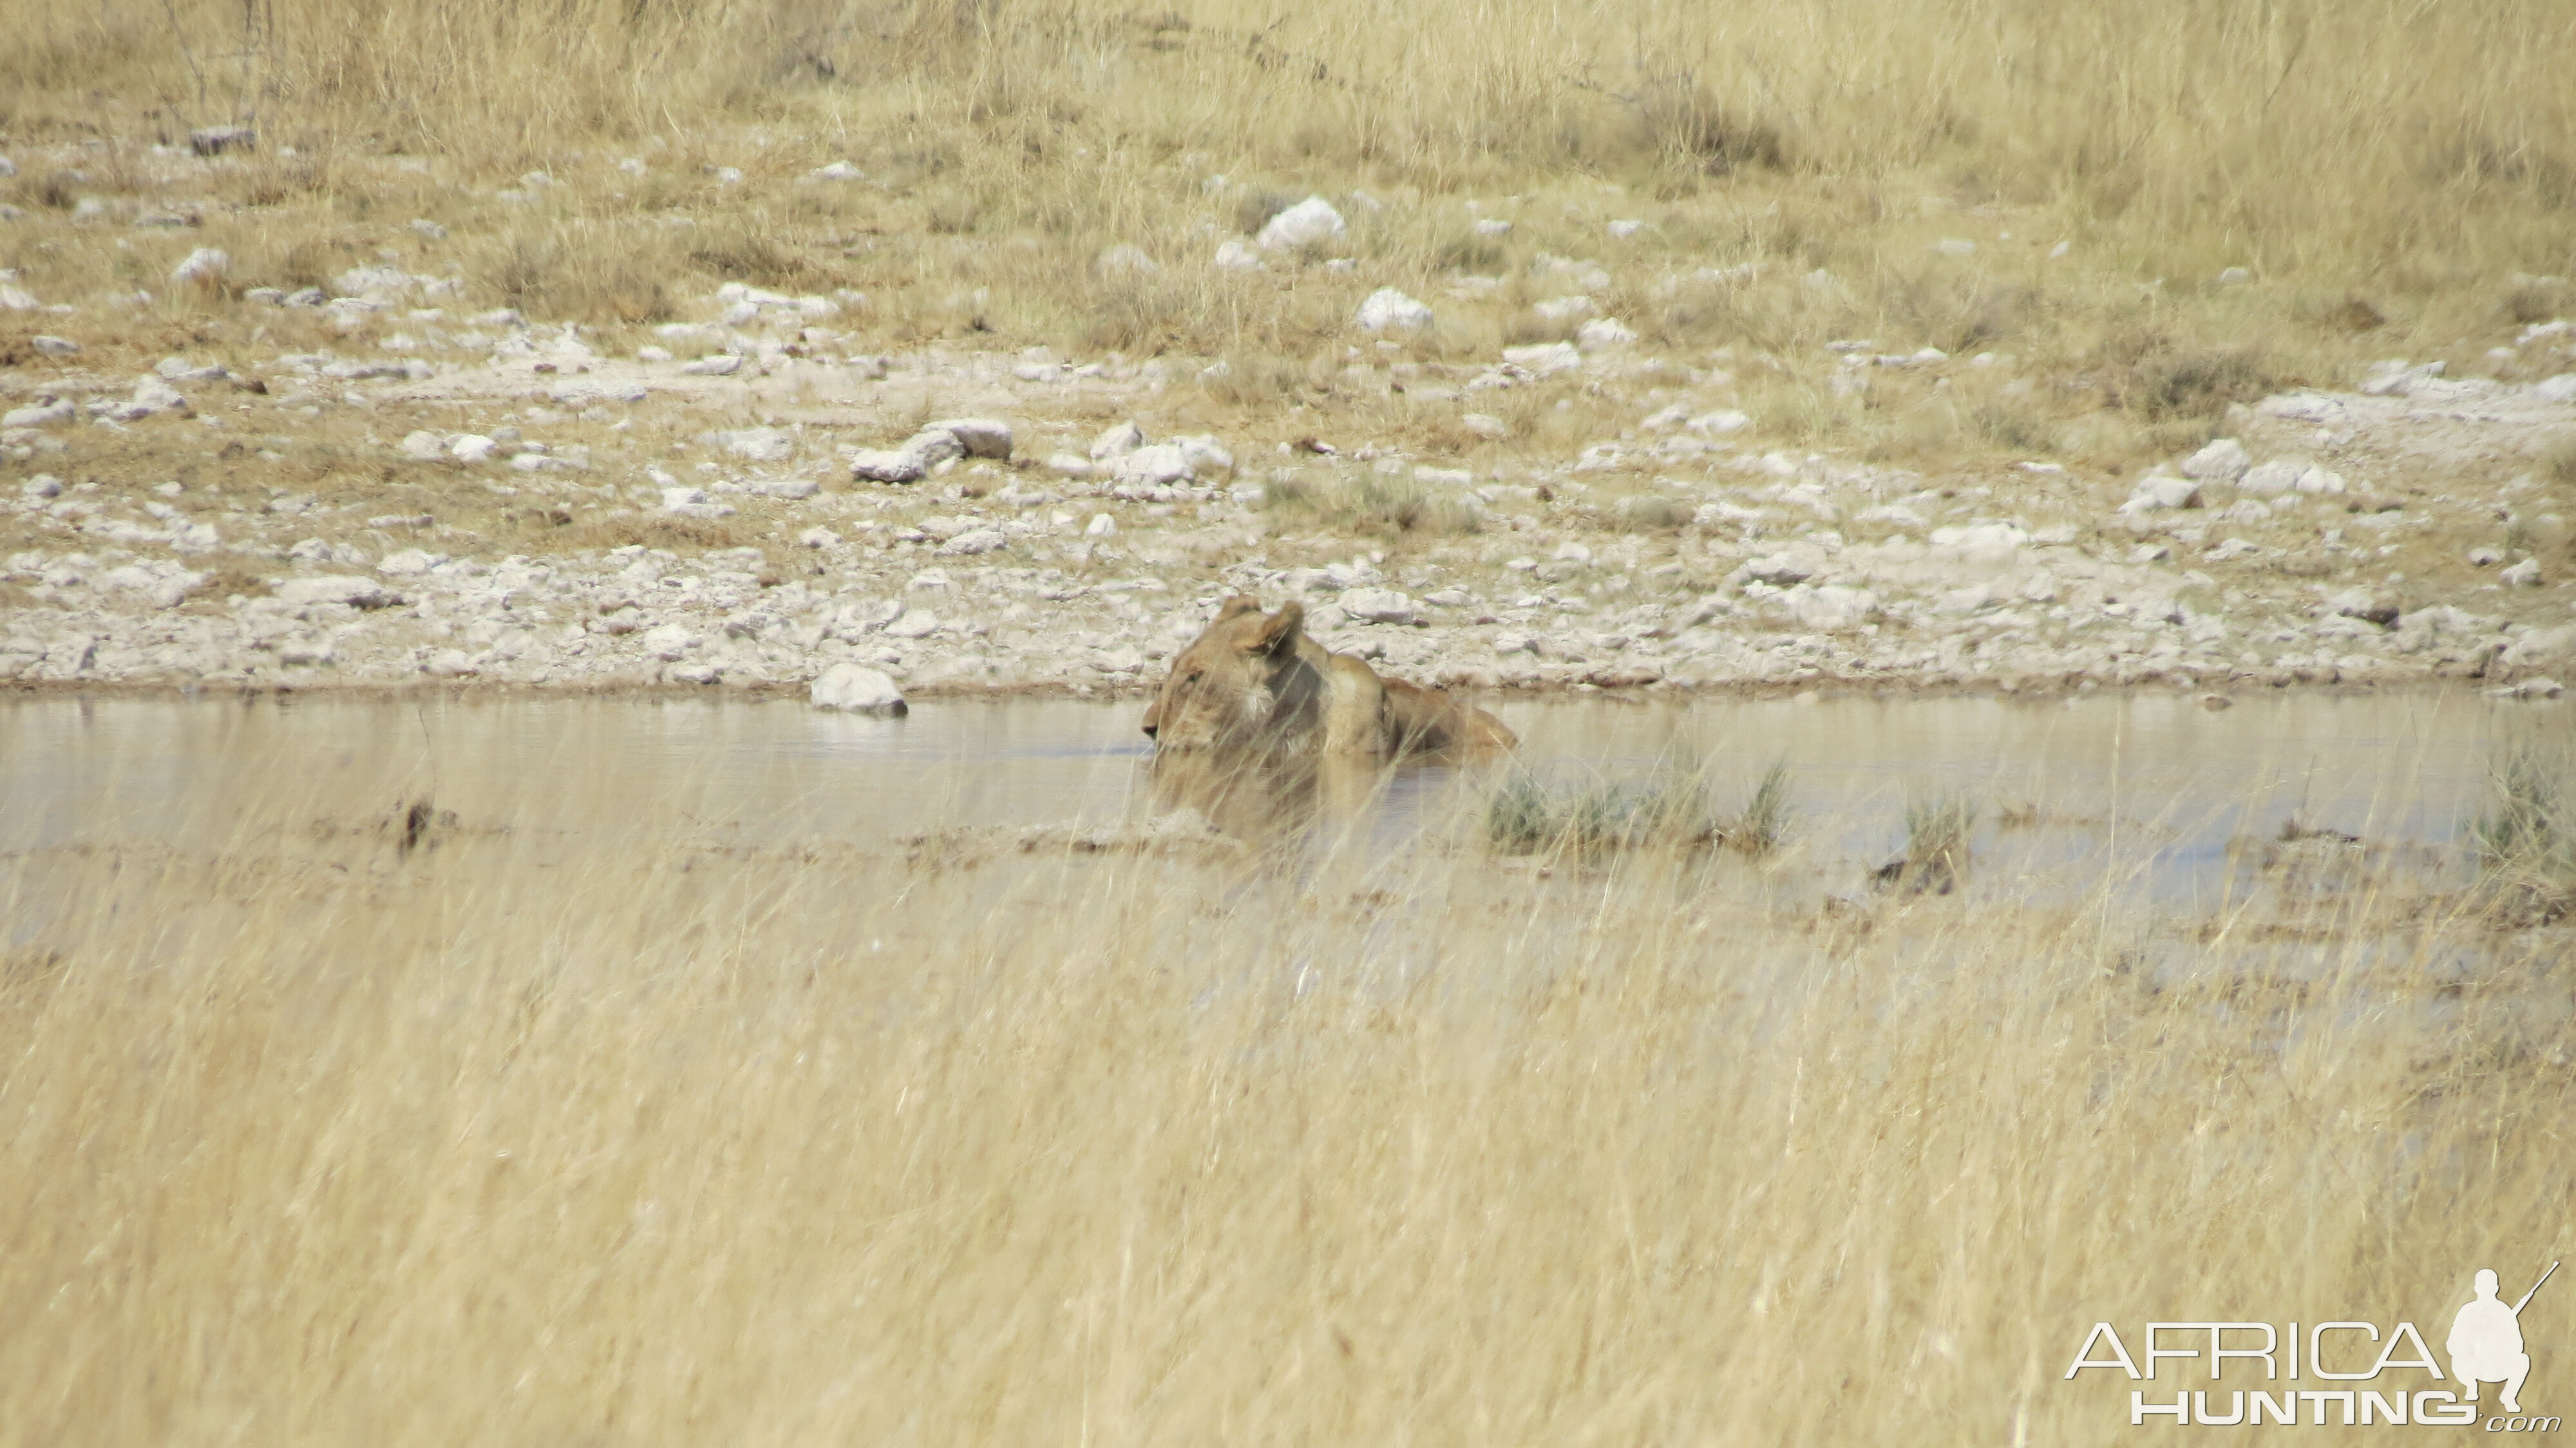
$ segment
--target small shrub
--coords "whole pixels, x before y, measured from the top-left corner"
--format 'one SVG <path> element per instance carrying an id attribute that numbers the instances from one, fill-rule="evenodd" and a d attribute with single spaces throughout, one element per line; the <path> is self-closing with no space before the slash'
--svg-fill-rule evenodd
<path id="1" fill-rule="evenodd" d="M 1589 855 L 1629 849 L 1706 846 L 1719 837 L 1697 788 L 1674 776 L 1631 785 L 1593 783 L 1559 790 L 1523 774 L 1507 778 L 1488 799 L 1485 824 L 1488 843 L 1509 854 L 1565 853 Z"/>
<path id="2" fill-rule="evenodd" d="M 2553 445 L 2543 454 L 2542 463 L 2544 475 L 2551 481 L 2563 486 L 2576 487 L 2576 437 L 2568 437 Z"/>
<path id="3" fill-rule="evenodd" d="M 1728 849 L 1756 858 L 1776 851 L 1785 841 L 1795 819 L 1789 797 L 1789 776 L 1786 762 L 1777 762 L 1767 770 L 1743 808 L 1733 818 L 1717 822 L 1714 837 Z"/>
<path id="4" fill-rule="evenodd" d="M 1444 491 L 1435 491 L 1408 477 L 1385 477 L 1371 473 L 1355 475 L 1336 474 L 1319 481 L 1301 474 L 1273 479 L 1265 488 L 1264 507 L 1311 515 L 1317 522 L 1349 531 L 1389 534 L 1412 532 L 1430 534 L 1478 532 L 1482 523 L 1476 506 Z"/>
<path id="5" fill-rule="evenodd" d="M 1908 803 L 1905 814 L 1907 845 L 1904 855 L 1873 872 L 1876 886 L 1912 894 L 1949 894 L 1967 878 L 1970 862 L 1970 843 L 1980 810 L 1966 795 L 1947 794 Z"/>
<path id="6" fill-rule="evenodd" d="M 2576 816 L 2571 816 L 2567 786 L 2569 760 L 2565 752 L 2528 742 L 2512 751 L 2490 778 L 2488 804 L 2470 827 L 2470 847 L 2491 898 L 2491 908 L 2499 921 L 2520 926 L 2558 921 L 2576 909 Z"/>
<path id="7" fill-rule="evenodd" d="M 1723 176 L 1752 165 L 1778 170 L 1786 166 L 1786 148 L 1779 130 L 1745 118 L 1726 105 L 1689 70 L 1651 77 L 1632 95 L 1624 97 L 1650 141 L 1662 154 L 1685 162 L 1708 176 Z"/>
<path id="8" fill-rule="evenodd" d="M 1623 528 L 1635 531 L 1658 531 L 1676 529 L 1689 525 L 1694 515 L 1694 509 L 1687 504 L 1660 497 L 1640 496 L 1620 499 L 1613 509 L 1615 520 Z"/>
<path id="9" fill-rule="evenodd" d="M 720 278 L 781 291 L 817 291 L 841 284 L 841 272 L 803 252 L 781 244 L 776 238 L 745 225 L 704 238 L 686 257 L 690 263 Z"/>
<path id="10" fill-rule="evenodd" d="M 1502 245 L 1496 238 L 1472 234 L 1446 240 L 1434 251 L 1433 262 L 1436 269 L 1478 273 L 1497 272 L 1506 266 L 1508 258 Z"/>
<path id="11" fill-rule="evenodd" d="M 2098 350 L 2095 360 L 2101 365 L 2104 390 L 2114 405 L 2152 420 L 2216 417 L 2231 403 L 2254 401 L 2274 389 L 2278 382 L 2267 369 L 2258 350 L 2249 347 L 2225 348 L 2181 345 L 2151 330 L 2115 337 Z"/>
<path id="12" fill-rule="evenodd" d="M 2569 817 L 2562 764 L 2537 746 L 2527 745 L 2510 754 L 2491 779 L 2488 805 L 2471 826 L 2473 848 L 2481 866 L 2489 871 L 2576 877 L 2576 820 Z"/>
<path id="13" fill-rule="evenodd" d="M 1251 189 L 1237 199 L 1234 210 L 1234 221 L 1238 230 L 1245 235 L 1257 235 L 1273 218 L 1297 203 L 1300 198 L 1292 194 L 1266 189 Z"/>

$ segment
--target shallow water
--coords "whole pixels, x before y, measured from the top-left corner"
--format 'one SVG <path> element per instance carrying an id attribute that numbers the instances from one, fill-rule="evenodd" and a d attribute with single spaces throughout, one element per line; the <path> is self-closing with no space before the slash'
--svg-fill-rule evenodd
<path id="1" fill-rule="evenodd" d="M 268 821 L 371 818 L 424 797 L 468 823 L 503 823 L 525 839 L 560 833 L 646 845 L 684 840 L 825 841 L 873 847 L 934 827 L 1116 821 L 1156 810 L 1138 702 L 928 701 L 896 721 L 828 714 L 791 702 L 659 700 L 207 702 L 46 698 L 0 705 L 0 851 L 110 842 L 211 843 Z M 1525 741 L 1516 765 L 1552 781 L 1638 781 L 1678 771 L 1700 776 L 1720 809 L 1739 804 L 1774 761 L 1789 766 L 1804 864 L 1828 888 L 1843 889 L 1903 849 L 1906 804 L 1957 793 L 1980 807 L 1975 889 L 2052 894 L 2109 880 L 2184 908 L 2212 906 L 2242 887 L 2230 844 L 2273 839 L 2291 816 L 2384 845 L 2420 845 L 2429 869 L 2453 869 L 2500 740 L 2561 723 L 2557 708 L 2497 704 L 2458 694 L 2257 697 L 2217 713 L 2169 696 L 2024 702 L 1995 699 L 1506 703 L 1497 710 Z M 1427 828 L 1469 828 L 1485 782 L 1444 766 L 1397 771 L 1360 821 L 1377 850 L 1398 851 Z"/>

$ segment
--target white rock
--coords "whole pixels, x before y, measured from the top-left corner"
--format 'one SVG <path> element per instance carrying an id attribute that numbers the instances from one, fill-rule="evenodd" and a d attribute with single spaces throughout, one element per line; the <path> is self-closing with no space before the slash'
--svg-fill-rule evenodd
<path id="1" fill-rule="evenodd" d="M 1508 347 L 1503 350 L 1504 361 L 1526 370 L 1535 376 L 1543 378 L 1582 367 L 1582 355 L 1572 343 L 1559 342 Z"/>
<path id="2" fill-rule="evenodd" d="M 1107 476 L 1115 483 L 1139 487 L 1168 486 L 1193 479 L 1193 466 L 1188 451 L 1175 442 L 1146 447 L 1118 457 L 1108 463 Z"/>
<path id="3" fill-rule="evenodd" d="M 1412 624 L 1420 618 L 1420 610 L 1408 596 L 1398 590 L 1371 588 L 1357 588 L 1344 591 L 1335 601 L 1348 617 L 1369 622 L 1395 624 Z"/>
<path id="4" fill-rule="evenodd" d="M 830 528 L 820 525 L 816 525 L 803 530 L 798 536 L 797 541 L 800 546 L 813 549 L 820 549 L 831 545 L 839 541 L 838 535 Z"/>
<path id="5" fill-rule="evenodd" d="M 1088 537 L 1107 537 L 1116 535 L 1117 528 L 1114 518 L 1108 513 L 1097 513 L 1090 519 L 1084 531 Z"/>
<path id="6" fill-rule="evenodd" d="M 2554 403 L 2576 402 L 2576 373 L 2563 373 L 2534 384 L 2532 390 L 2535 397 L 2542 401 Z"/>
<path id="7" fill-rule="evenodd" d="M 937 550 L 942 554 L 961 556 L 977 556 L 1007 547 L 1007 537 L 997 528 L 987 526 L 970 529 L 951 538 Z"/>
<path id="8" fill-rule="evenodd" d="M 759 427 L 755 428 L 721 432 L 715 435 L 716 440 L 727 453 L 757 462 L 782 461 L 794 455 L 796 441 L 788 434 L 776 428 Z"/>
<path id="9" fill-rule="evenodd" d="M 1340 239 L 1348 233 L 1344 217 L 1321 196 L 1311 196 L 1272 217 L 1255 239 L 1263 249 L 1276 250 L 1323 244 Z"/>
<path id="10" fill-rule="evenodd" d="M 155 374 L 167 381 L 175 382 L 188 381 L 197 382 L 226 380 L 231 374 L 222 364 L 192 365 L 185 358 L 175 355 L 164 359 L 155 366 Z"/>
<path id="11" fill-rule="evenodd" d="M 1786 552 L 1756 557 L 1739 566 L 1736 572 L 1739 577 L 1778 587 L 1788 587 L 1805 581 L 1814 575 L 1814 567 L 1808 560 Z"/>
<path id="12" fill-rule="evenodd" d="M 406 225 L 415 234 L 434 241 L 447 239 L 448 231 L 443 225 L 425 218 L 415 218 Z"/>
<path id="13" fill-rule="evenodd" d="M 944 431 L 953 436 L 968 457 L 1006 460 L 1012 455 L 1014 440 L 1011 424 L 1000 420 L 977 418 L 961 418 L 930 423 L 924 431 Z"/>
<path id="14" fill-rule="evenodd" d="M 400 603 L 402 599 L 372 579 L 356 576 L 322 576 L 287 580 L 274 587 L 273 596 L 287 603 L 300 605 L 341 604 L 360 609 L 380 608 Z"/>
<path id="15" fill-rule="evenodd" d="M 2252 279 L 2252 271 L 2242 266 L 2231 266 L 2222 270 L 2217 279 L 2218 284 L 2224 286 L 2233 286 L 2249 283 Z"/>
<path id="16" fill-rule="evenodd" d="M 2498 575 L 2499 579 L 2510 587 L 2523 588 L 2536 588 L 2541 586 L 2543 581 L 2540 566 L 2537 559 L 2526 559 L 2502 570 Z"/>
<path id="17" fill-rule="evenodd" d="M 493 438 L 472 434 L 462 434 L 449 441 L 447 448 L 449 456 L 468 463 L 480 463 L 489 460 L 498 445 Z"/>
<path id="18" fill-rule="evenodd" d="M 886 636 L 903 639 L 921 639 L 938 632 L 943 625 L 936 615 L 926 610 L 907 609 L 900 617 L 885 625 L 882 631 Z"/>
<path id="19" fill-rule="evenodd" d="M 138 381 L 127 404 L 116 410 L 116 416 L 128 419 L 166 411 L 185 412 L 189 410 L 186 398 L 158 376 L 146 376 Z"/>
<path id="20" fill-rule="evenodd" d="M 1095 269 L 1103 276 L 1145 276 L 1159 273 L 1160 267 L 1144 250 L 1132 244 L 1121 243 L 1105 249 L 1095 258 Z"/>
<path id="21" fill-rule="evenodd" d="M 1643 220 L 1633 219 L 1614 219 L 1607 224 L 1607 231 L 1613 239 L 1627 240 L 1643 230 L 1646 224 Z"/>
<path id="22" fill-rule="evenodd" d="M 852 458 L 852 475 L 863 480 L 891 483 L 914 483 L 942 465 L 965 455 L 965 448 L 955 434 L 940 426 L 918 432 L 899 449 L 859 453 Z"/>
<path id="23" fill-rule="evenodd" d="M 1180 449 L 1192 478 L 1203 481 L 1222 479 L 1232 473 L 1235 463 L 1232 455 L 1213 435 L 1200 434 L 1175 437 L 1171 443 Z"/>
<path id="24" fill-rule="evenodd" d="M 908 449 L 862 451 L 853 455 L 850 461 L 851 473 L 859 480 L 893 484 L 906 484 L 920 481 L 927 471 L 922 456 Z"/>
<path id="25" fill-rule="evenodd" d="M 1368 296 L 1359 307 L 1356 317 L 1359 327 L 1371 331 L 1397 330 L 1416 331 L 1430 327 L 1434 315 L 1427 305 L 1394 288 L 1382 288 Z"/>
<path id="26" fill-rule="evenodd" d="M 2338 474 L 2320 466 L 2312 466 L 2302 473 L 2295 485 L 2298 492 L 2310 494 L 2341 494 L 2347 490 L 2345 480 Z"/>
<path id="27" fill-rule="evenodd" d="M 33 347 L 39 354 L 56 357 L 75 355 L 81 351 L 79 344 L 67 338 L 48 334 L 38 334 L 31 339 Z"/>
<path id="28" fill-rule="evenodd" d="M 743 359 L 738 356 L 727 354 L 711 354 L 685 364 L 681 369 L 684 374 L 712 376 L 732 376 L 740 371 Z"/>
<path id="29" fill-rule="evenodd" d="M 1691 418 L 1686 425 L 1690 431 L 1706 436 L 1721 436 L 1739 431 L 1749 426 L 1752 420 L 1747 413 L 1736 410 L 1717 410 Z"/>
<path id="30" fill-rule="evenodd" d="M 965 445 L 955 434 L 943 428 L 933 427 L 918 432 L 903 445 L 903 450 L 920 458 L 926 472 L 966 455 Z"/>
<path id="31" fill-rule="evenodd" d="M 1977 249 L 1976 243 L 1966 239 L 1951 238 L 1939 241 L 1934 248 L 1938 253 L 1947 256 L 1965 256 L 1973 254 Z"/>
<path id="32" fill-rule="evenodd" d="M 2201 498 L 2197 485 L 2190 479 L 2151 475 L 2138 481 L 2130 498 L 2118 511 L 2133 514 L 2151 511 L 2200 507 Z"/>
<path id="33" fill-rule="evenodd" d="M 2439 360 L 2411 366 L 2402 359 L 2392 359 L 2374 365 L 2371 373 L 2359 390 L 2368 396 L 2407 395 L 2417 383 L 2440 378 L 2446 370 L 2446 363 Z"/>
<path id="34" fill-rule="evenodd" d="M 38 309 L 41 304 L 33 295 L 14 285 L 0 284 L 0 310 L 32 311 Z"/>
<path id="35" fill-rule="evenodd" d="M 819 492 L 819 483 L 810 478 L 757 479 L 746 484 L 747 490 L 758 495 L 789 500 L 798 500 L 813 497 Z"/>
<path id="36" fill-rule="evenodd" d="M 2311 465 L 2303 461 L 2275 460 L 2251 467 L 2239 477 L 2236 485 L 2241 492 L 2264 497 L 2281 495 L 2293 491 Z"/>
<path id="37" fill-rule="evenodd" d="M 1498 418 L 1484 413 L 1468 413 L 1462 415 L 1459 420 L 1462 428 L 1473 435 L 1490 440 L 1503 440 L 1510 435 L 1510 426 Z"/>
<path id="38" fill-rule="evenodd" d="M 2251 467 L 2250 457 L 2240 443 L 2232 438 L 2221 438 L 2211 442 L 2182 463 L 2181 470 L 2185 476 L 2205 481 L 2234 485 Z"/>
<path id="39" fill-rule="evenodd" d="M 231 263 L 230 255 L 219 249 L 208 247 L 200 247 L 193 250 L 170 274 L 170 280 L 175 283 L 219 283 L 227 276 Z"/>
<path id="40" fill-rule="evenodd" d="M 1092 473 L 1092 465 L 1089 459 L 1080 454 L 1060 450 L 1049 457 L 1045 466 L 1050 473 L 1056 476 L 1069 479 L 1087 478 Z"/>
<path id="41" fill-rule="evenodd" d="M 71 420 L 78 414 L 75 406 L 67 399 L 12 409 L 0 417 L 0 427 L 13 428 L 35 428 Z"/>
<path id="42" fill-rule="evenodd" d="M 1092 462 L 1102 462 L 1118 458 L 1134 452 L 1145 445 L 1145 434 L 1137 423 L 1131 420 L 1103 431 L 1090 445 L 1089 454 Z"/>
<path id="43" fill-rule="evenodd" d="M 838 160 L 814 169 L 808 174 L 818 181 L 853 182 L 863 180 L 863 173 L 847 160 Z"/>
<path id="44" fill-rule="evenodd" d="M 398 449 L 404 458 L 416 461 L 431 461 L 447 455 L 446 443 L 438 434 L 422 430 L 417 430 L 405 435 Z"/>
<path id="45" fill-rule="evenodd" d="M 700 644 L 699 638 L 686 628 L 677 624 L 663 624 L 644 631 L 639 640 L 644 648 L 655 657 L 664 661 L 676 661 Z"/>
<path id="46" fill-rule="evenodd" d="M 1546 299 L 1534 304 L 1532 311 L 1545 321 L 1564 322 L 1591 316 L 1597 308 L 1591 297 L 1584 295 L 1569 295 Z"/>
<path id="47" fill-rule="evenodd" d="M 1789 597 L 1793 615 L 1803 627 L 1822 630 L 1852 627 L 1864 622 L 1878 607 L 1877 597 L 1868 590 L 1827 584 L 1810 592 L 1793 592 Z"/>
<path id="48" fill-rule="evenodd" d="M 892 679 L 880 670 L 843 662 L 827 670 L 812 683 L 810 696 L 812 705 L 820 709 L 901 717 L 908 712 L 908 704 Z"/>
<path id="49" fill-rule="evenodd" d="M 1586 321 L 1578 328 L 1577 339 L 1580 346 L 1586 349 L 1599 350 L 1624 346 L 1635 341 L 1638 333 L 1617 319 L 1604 317 Z"/>
<path id="50" fill-rule="evenodd" d="M 407 548 L 388 555 L 378 564 L 378 572 L 392 576 L 414 576 L 428 573 L 439 564 L 446 561 L 445 556 Z"/>
<path id="51" fill-rule="evenodd" d="M 1228 239 L 1220 244 L 1213 258 L 1213 265 L 1224 270 L 1253 271 L 1265 269 L 1258 253 L 1239 239 Z"/>

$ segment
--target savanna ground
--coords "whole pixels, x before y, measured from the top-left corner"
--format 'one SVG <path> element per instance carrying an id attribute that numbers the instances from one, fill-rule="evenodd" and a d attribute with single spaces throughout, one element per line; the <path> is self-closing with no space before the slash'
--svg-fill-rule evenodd
<path id="1" fill-rule="evenodd" d="M 617 846 L 608 789 L 539 842 L 478 820 L 427 847 L 275 779 L 214 791 L 191 842 L 83 838 L 13 863 L 0 899 L 0 1437 L 16 1442 L 901 1441 L 2090 1442 L 2128 1434 L 2126 1383 L 2059 1381 L 2094 1320 L 2445 1321 L 2479 1264 L 2517 1284 L 2568 1249 L 2569 966 L 2562 926 L 2492 895 L 2364 882 L 2215 923 L 2146 919 L 2112 893 L 2052 909 L 1987 896 L 1708 891 L 1705 872 L 1761 865 L 1664 847 L 1505 872 L 1481 848 L 1286 868 L 1264 858 L 1044 858 L 1013 870 L 861 852 Z M 173 4 L 22 7 L 0 36 L 0 266 L 37 309 L 0 311 L 8 402 L 109 394 L 173 353 L 267 388 L 189 385 L 198 417 L 38 430 L 0 468 L 122 515 L 156 502 L 256 550 L 201 559 L 210 621 L 302 565 L 360 567 L 414 536 L 467 563 L 651 549 L 735 571 L 747 598 L 820 566 L 757 516 L 665 517 L 639 475 L 710 429 L 798 423 L 872 447 L 984 395 L 969 355 L 1098 365 L 1113 398 L 1026 402 L 1024 431 L 1080 442 L 1131 413 L 1263 460 L 1309 436 L 1549 491 L 1490 503 L 1507 548 L 1468 557 L 1411 481 L 1291 483 L 1240 515 L 1105 502 L 1140 557 L 1102 556 L 1079 515 L 1014 540 L 1082 583 L 1148 561 L 1198 593 L 1263 534 L 1273 567 L 1373 551 L 1395 582 L 1489 587 L 1507 553 L 1591 536 L 1631 589 L 1705 588 L 1783 536 L 1619 525 L 1615 501 L 1689 490 L 1631 470 L 1560 490 L 1571 461 L 1669 403 L 1746 413 L 1727 445 L 1905 477 L 1870 496 L 1929 516 L 2096 527 L 2139 469 L 2255 423 L 2228 409 L 2396 356 L 2521 386 L 2562 371 L 2576 239 L 2576 16 L 2554 4 L 1754 3 L 1736 7 L 771 5 Z M 2469 545 L 2563 567 L 2564 426 L 2421 455 L 2394 441 L 2337 466 L 2430 524 L 2364 559 L 2304 517 L 2246 528 L 2267 572 L 2191 585 L 2279 602 L 2358 583 L 2413 611 L 2485 589 Z M 537 372 L 460 400 L 280 367 L 286 353 L 481 367 L 471 314 L 507 307 L 624 359 L 732 283 L 836 301 L 831 319 L 740 343 L 769 385 L 674 391 L 632 413 L 538 397 Z M 1629 365 L 1476 396 L 1500 432 L 1467 427 L 1455 389 L 1508 346 L 1572 336 L 1571 294 L 1636 331 Z M 512 426 L 594 467 L 500 475 L 392 458 L 407 431 Z M 0 518 L 0 549 L 50 555 L 0 592 L 13 619 L 73 611 L 49 573 L 87 516 L 44 507 Z M 1349 218 L 1341 245 L 1231 273 L 1207 259 L 1309 193 Z M 449 286 L 367 314 L 264 302 L 370 266 Z M 2563 1407 L 2563 1283 L 2531 1307 L 2532 1407 Z M 1432 304 L 1427 332 L 1365 337 L 1351 311 L 1381 285 Z M 897 524 L 980 504 L 960 479 L 931 499 L 865 503 Z M 1852 374 L 1830 341 L 1957 360 Z M 2528 589 L 2470 603 L 2540 626 L 2564 600 Z M 197 159 L 190 131 L 240 122 L 257 143 Z M 2149 971 L 2140 942 L 2181 933 L 2204 953 Z M 2560 824 L 2512 857 L 2564 876 Z M 911 569 L 915 538 L 827 565 Z M 2336 668 L 2306 635 L 2258 667 Z M 198 247 L 231 257 L 204 285 L 170 281 Z M 857 358 L 929 359 L 878 391 Z"/>
<path id="2" fill-rule="evenodd" d="M 2555 6 L 2113 5 L 2070 16 L 2020 2 L 1867 11 L 1772 2 L 1705 14 L 1677 7 L 1240 7 L 761 5 L 648 9 L 52 7 L 0 44 L 0 136 L 14 162 L 0 261 L 28 309 L 0 312 L 12 402 L 113 409 L 142 369 L 168 360 L 193 408 L 13 432 L 2 468 L 41 485 L 0 518 L 3 674 L 20 679 L 299 687 L 477 676 L 523 683 L 799 682 L 827 663 L 786 617 L 672 618 L 706 645 L 623 654 L 583 622 L 637 601 L 590 588 L 534 642 L 470 597 L 326 645 L 243 615 L 283 578 L 415 553 L 465 569 L 532 557 L 567 575 L 660 562 L 897 595 L 957 531 L 1001 524 L 1016 580 L 975 579 L 972 637 L 856 651 L 910 683 L 1130 685 L 1192 619 L 1004 607 L 1007 592 L 1075 593 L 1143 568 L 1190 594 L 1297 588 L 1285 573 L 1363 554 L 1438 630 L 1416 673 L 1522 687 L 1785 680 L 2310 682 L 2488 672 L 2513 632 L 2564 628 L 2576 411 L 2568 328 L 2576 133 L 2555 67 L 2572 22 Z M 1233 452 L 1232 476 L 1175 500 L 1049 476 L 1041 461 L 1133 416 L 1155 437 L 1211 433 Z M 909 489 L 850 483 L 835 458 L 977 408 L 1019 424 L 1019 459 Z M 2137 481 L 2221 434 L 2347 490 L 2115 514 Z M 2442 397 L 2268 414 L 2247 407 L 2288 388 L 2348 389 L 2388 358 L 2448 368 Z M 776 502 L 728 441 L 770 425 L 819 498 Z M 1347 228 L 1309 246 L 1246 250 L 1282 206 L 1329 197 Z M 2410 647 L 2350 622 L 2451 607 L 2475 637 Z M 1502 348 L 1581 337 L 1583 360 L 1490 389 Z M 1354 309 L 1382 287 L 1427 301 L 1429 326 L 1365 332 Z M 1944 538 L 2003 525 L 2026 545 L 2014 562 L 1958 558 Z M 235 124 L 256 139 L 197 157 L 190 136 Z M 673 484 L 738 515 L 673 515 Z M 683 374 L 701 350 L 740 358 L 735 375 Z M 485 464 L 440 451 L 461 434 L 496 439 Z M 1635 651 L 1715 619 L 1705 646 Z M 229 261 L 183 282 L 173 270 L 202 248 Z M 1740 585 L 1798 574 L 1785 600 Z"/>

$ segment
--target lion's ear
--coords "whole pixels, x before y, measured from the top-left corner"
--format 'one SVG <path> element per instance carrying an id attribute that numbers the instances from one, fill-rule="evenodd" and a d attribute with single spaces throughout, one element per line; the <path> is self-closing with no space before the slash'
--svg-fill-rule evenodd
<path id="1" fill-rule="evenodd" d="M 1212 622 L 1221 623 L 1248 613 L 1259 612 L 1259 605 L 1256 599 L 1247 595 L 1235 595 L 1224 600 Z"/>
<path id="2" fill-rule="evenodd" d="M 1277 654 L 1293 649 L 1301 631 L 1303 615 L 1302 606 L 1292 600 L 1264 620 L 1244 647 L 1246 652 Z"/>

